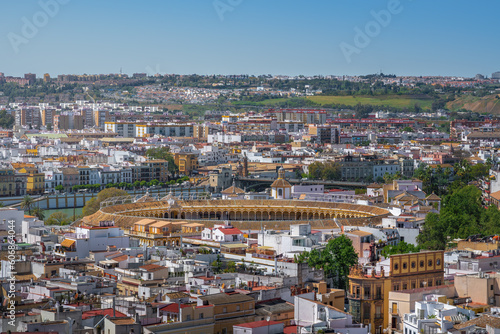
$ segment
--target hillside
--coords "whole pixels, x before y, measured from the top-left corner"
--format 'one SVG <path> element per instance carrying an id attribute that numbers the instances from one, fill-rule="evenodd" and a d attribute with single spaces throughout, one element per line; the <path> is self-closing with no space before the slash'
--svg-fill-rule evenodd
<path id="1" fill-rule="evenodd" d="M 474 112 L 483 113 L 500 114 L 500 98 L 497 98 L 498 94 L 492 94 L 481 98 L 469 95 L 458 98 L 453 101 L 447 103 L 447 108 L 450 110 L 466 109 Z"/>
<path id="2" fill-rule="evenodd" d="M 433 99 L 426 96 L 399 95 L 389 94 L 390 95 L 372 96 L 367 95 L 343 96 L 321 96 L 323 95 L 307 97 L 309 100 L 323 105 L 328 104 L 342 104 L 351 106 L 355 106 L 359 103 L 365 105 L 382 106 L 386 106 L 398 108 L 413 107 L 416 103 L 423 109 L 430 109 L 432 105 Z"/>

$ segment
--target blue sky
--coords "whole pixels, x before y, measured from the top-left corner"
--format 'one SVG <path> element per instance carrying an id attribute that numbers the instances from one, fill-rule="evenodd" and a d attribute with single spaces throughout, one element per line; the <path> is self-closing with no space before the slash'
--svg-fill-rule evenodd
<path id="1" fill-rule="evenodd" d="M 500 27 L 498 20 L 500 5 L 498 0 L 469 1 L 459 0 L 399 0 L 397 7 L 388 0 L 179 0 L 137 1 L 125 0 L 1 0 L 0 5 L 0 71 L 9 76 L 32 72 L 40 76 L 47 72 L 52 75 L 75 73 L 118 73 L 122 67 L 124 73 L 149 72 L 192 74 L 268 74 L 309 75 L 318 74 L 351 75 L 381 72 L 401 75 L 459 75 L 470 76 L 480 73 L 490 76 L 492 72 L 500 70 Z M 388 11 L 391 5 L 396 9 L 381 26 L 370 12 Z M 355 28 L 370 33 L 369 40 L 355 41 Z M 57 13 L 53 6 L 42 6 L 55 1 L 68 2 L 58 5 Z M 54 9 L 50 16 L 45 14 L 43 7 Z M 37 31 L 29 30 L 24 26 L 34 24 Z M 352 53 L 346 57 L 346 50 Z"/>

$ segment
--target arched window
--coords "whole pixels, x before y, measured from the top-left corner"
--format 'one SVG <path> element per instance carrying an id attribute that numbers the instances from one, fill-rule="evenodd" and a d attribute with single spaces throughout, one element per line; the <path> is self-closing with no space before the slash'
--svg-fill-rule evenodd
<path id="1" fill-rule="evenodd" d="M 278 196 L 281 196 L 279 197 L 283 196 L 283 189 L 278 189 Z"/>

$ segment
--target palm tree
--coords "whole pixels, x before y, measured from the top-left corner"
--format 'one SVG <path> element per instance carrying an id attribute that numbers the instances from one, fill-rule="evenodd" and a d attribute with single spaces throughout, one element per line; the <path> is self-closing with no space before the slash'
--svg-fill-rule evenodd
<path id="1" fill-rule="evenodd" d="M 31 196 L 27 195 L 26 195 L 21 202 L 20 206 L 24 211 L 28 211 L 28 212 L 31 216 L 31 209 L 34 203 L 34 199 Z"/>
<path id="2" fill-rule="evenodd" d="M 39 207 L 35 207 L 34 209 L 33 207 L 32 214 L 34 215 L 40 220 L 44 220 L 45 216 L 44 210 L 45 212 L 45 210 Z"/>

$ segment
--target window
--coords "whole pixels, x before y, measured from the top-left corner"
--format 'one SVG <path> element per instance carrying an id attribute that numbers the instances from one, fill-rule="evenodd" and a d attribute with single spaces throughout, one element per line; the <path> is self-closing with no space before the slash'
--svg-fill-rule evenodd
<path id="1" fill-rule="evenodd" d="M 434 261 L 430 260 L 428 262 L 428 266 L 432 266 L 433 262 Z"/>
<path id="2" fill-rule="evenodd" d="M 406 269 L 407 268 L 407 264 L 405 261 L 403 264 L 403 269 Z"/>
<path id="3" fill-rule="evenodd" d="M 278 196 L 283 196 L 283 190 L 282 189 L 278 189 Z"/>
<path id="4" fill-rule="evenodd" d="M 396 262 L 394 265 L 394 269 L 397 270 L 398 270 L 399 266 Z"/>
<path id="5" fill-rule="evenodd" d="M 437 259 L 436 261 L 436 265 L 439 266 L 441 263 L 440 259 Z"/>
<path id="6" fill-rule="evenodd" d="M 371 305 L 368 303 L 364 303 L 363 306 L 363 319 L 371 319 Z"/>
<path id="7" fill-rule="evenodd" d="M 370 293 L 370 288 L 369 286 L 365 286 L 364 289 L 364 297 L 365 299 L 369 299 L 371 294 Z"/>
<path id="8" fill-rule="evenodd" d="M 199 319 L 203 319 L 204 318 L 204 314 L 202 313 L 199 314 Z"/>
<path id="9" fill-rule="evenodd" d="M 411 266 L 411 268 L 415 268 L 416 266 L 416 262 L 414 261 L 412 261 Z"/>
<path id="10" fill-rule="evenodd" d="M 227 309 L 225 306 L 223 309 L 223 313 L 227 313 Z"/>
<path id="11" fill-rule="evenodd" d="M 240 307 L 238 304 L 236 307 L 236 311 L 240 311 Z"/>
<path id="12" fill-rule="evenodd" d="M 423 268 L 424 266 L 424 261 L 420 261 L 420 267 Z"/>

